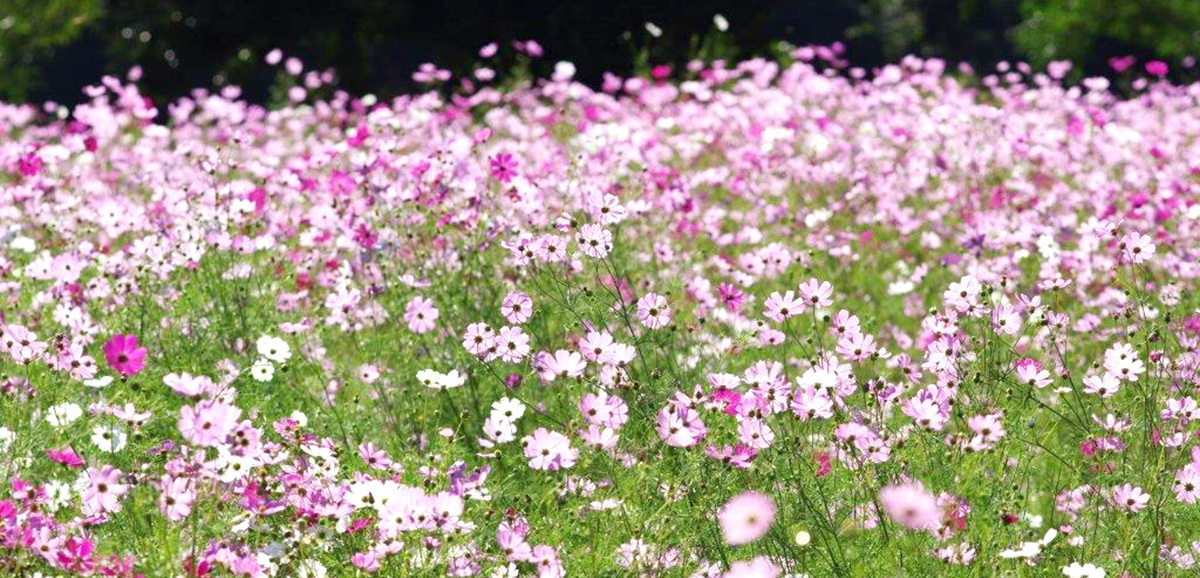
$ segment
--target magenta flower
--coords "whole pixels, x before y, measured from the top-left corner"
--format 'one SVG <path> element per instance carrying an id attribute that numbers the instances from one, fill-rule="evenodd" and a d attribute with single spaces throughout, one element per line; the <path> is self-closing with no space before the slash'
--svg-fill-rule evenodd
<path id="1" fill-rule="evenodd" d="M 81 575 L 89 574 L 95 569 L 94 550 L 94 545 L 89 539 L 72 537 L 67 539 L 61 550 L 57 552 L 58 563 L 66 570 L 75 572 Z"/>
<path id="2" fill-rule="evenodd" d="M 490 159 L 490 167 L 492 176 L 499 181 L 505 183 L 509 183 L 516 174 L 518 164 L 515 158 L 509 153 L 501 153 Z"/>
<path id="3" fill-rule="evenodd" d="M 38 175 L 44 164 L 41 158 L 34 152 L 20 158 L 18 162 L 18 169 L 21 175 L 27 177 L 33 177 Z"/>
<path id="4" fill-rule="evenodd" d="M 739 288 L 727 283 L 721 283 L 718 288 L 718 292 L 722 303 L 728 310 L 736 312 L 740 309 L 745 300 L 745 294 Z"/>
<path id="5" fill-rule="evenodd" d="M 50 449 L 46 451 L 48 457 L 55 462 L 66 466 L 70 468 L 78 468 L 84 465 L 83 461 L 71 447 L 66 447 L 60 450 L 58 449 Z"/>
<path id="6" fill-rule="evenodd" d="M 133 335 L 117 334 L 104 345 L 104 352 L 107 363 L 114 369 L 125 376 L 132 376 L 142 371 L 145 366 L 146 348 L 139 347 L 137 337 Z"/>

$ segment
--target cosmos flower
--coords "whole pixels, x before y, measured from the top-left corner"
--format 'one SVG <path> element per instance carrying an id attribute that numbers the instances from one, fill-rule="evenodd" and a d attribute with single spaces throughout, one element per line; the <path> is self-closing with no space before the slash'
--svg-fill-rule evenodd
<path id="1" fill-rule="evenodd" d="M 884 487 L 880 492 L 880 498 L 884 511 L 896 522 L 915 530 L 935 530 L 940 523 L 942 513 L 935 497 L 916 484 L 904 484 Z"/>
<path id="2" fill-rule="evenodd" d="M 531 434 L 522 439 L 525 457 L 529 460 L 529 467 L 535 470 L 546 470 L 551 471 L 573 467 L 578 456 L 578 452 L 571 448 L 569 439 L 565 435 L 542 428 L 538 428 Z"/>
<path id="3" fill-rule="evenodd" d="M 719 510 L 717 515 L 725 542 L 731 545 L 742 545 L 758 540 L 766 533 L 774 521 L 776 507 L 770 498 L 757 492 L 746 492 L 731 499 Z"/>
<path id="4" fill-rule="evenodd" d="M 419 296 L 415 296 L 408 303 L 405 309 L 404 316 L 410 330 L 418 334 L 423 334 L 432 331 L 436 326 L 436 322 L 440 313 L 432 300 Z"/>
<path id="5" fill-rule="evenodd" d="M 1151 497 L 1140 488 L 1128 483 L 1115 486 L 1112 490 L 1112 501 L 1117 507 L 1133 513 L 1139 512 L 1146 508 Z"/>
<path id="6" fill-rule="evenodd" d="M 637 301 L 637 313 L 639 321 L 645 326 L 650 329 L 660 329 L 670 323 L 671 319 L 671 310 L 665 297 L 654 293 L 649 293 Z"/>
<path id="7" fill-rule="evenodd" d="M 125 376 L 132 376 L 144 370 L 147 352 L 146 348 L 138 346 L 138 338 L 134 335 L 116 334 L 104 345 L 104 352 L 107 363 L 115 370 Z"/>
<path id="8" fill-rule="evenodd" d="M 242 413 L 240 408 L 219 401 L 205 400 L 193 406 L 184 405 L 181 409 L 181 416 L 178 422 L 179 429 L 184 438 L 191 443 L 203 447 L 210 447 L 223 442 L 225 438 L 233 429 Z"/>

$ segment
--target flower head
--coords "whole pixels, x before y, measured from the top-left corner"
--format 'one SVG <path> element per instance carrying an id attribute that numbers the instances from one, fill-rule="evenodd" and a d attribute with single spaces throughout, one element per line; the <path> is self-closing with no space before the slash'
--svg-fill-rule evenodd
<path id="1" fill-rule="evenodd" d="M 117 334 L 106 343 L 103 349 L 107 363 L 114 369 L 123 375 L 130 376 L 137 374 L 144 369 L 147 352 L 146 348 L 139 346 L 137 337 L 133 335 Z"/>

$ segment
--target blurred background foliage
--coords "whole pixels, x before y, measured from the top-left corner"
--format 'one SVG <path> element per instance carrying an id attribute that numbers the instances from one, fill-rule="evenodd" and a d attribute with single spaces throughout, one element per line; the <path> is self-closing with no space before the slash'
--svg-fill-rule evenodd
<path id="1" fill-rule="evenodd" d="M 547 69 L 562 58 L 575 62 L 581 80 L 597 85 L 604 71 L 628 74 L 649 64 L 682 64 L 704 46 L 709 57 L 769 54 L 779 40 L 798 45 L 846 42 L 848 59 L 855 65 L 874 66 L 912 53 L 990 68 L 996 61 L 1022 59 L 1040 67 L 1051 60 L 1068 59 L 1077 63 L 1075 74 L 1109 74 L 1108 58 L 1127 55 L 1168 60 L 1175 75 L 1189 73 L 1182 63 L 1200 47 L 1200 0 L 748 0 L 730 1 L 678 0 L 628 2 L 511 0 L 432 2 L 387 0 L 0 0 L 0 99 L 81 101 L 80 87 L 107 73 L 119 73 L 138 63 L 145 69 L 143 88 L 153 99 L 174 99 L 194 87 L 238 84 L 252 100 L 267 100 L 275 72 L 260 64 L 264 54 L 276 46 L 303 59 L 310 69 L 336 69 L 342 88 L 385 95 L 412 88 L 411 72 L 423 61 L 460 71 L 470 66 L 480 45 L 492 40 L 537 39 L 547 50 L 540 67 Z M 730 24 L 726 32 L 715 30 L 713 15 L 722 14 Z M 653 38 L 644 23 L 653 22 L 663 33 Z"/>

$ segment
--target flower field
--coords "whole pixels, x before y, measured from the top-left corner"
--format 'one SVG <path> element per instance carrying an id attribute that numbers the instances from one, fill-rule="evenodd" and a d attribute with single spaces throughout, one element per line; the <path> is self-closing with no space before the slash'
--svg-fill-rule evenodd
<path id="1" fill-rule="evenodd" d="M 820 577 L 825 576 L 1183 576 L 1200 568 L 1200 286 L 1200 85 L 1176 85 L 1149 74 L 1119 87 L 1100 77 L 1067 82 L 1065 62 L 1042 71 L 1007 64 L 981 74 L 914 57 L 872 72 L 849 68 L 828 48 L 804 48 L 783 60 L 720 61 L 585 87 L 565 62 L 548 78 L 502 84 L 484 67 L 456 87 L 383 100 L 335 91 L 313 72 L 274 109 L 245 102 L 236 88 L 197 91 L 173 103 L 154 103 L 138 92 L 136 72 L 85 88 L 88 101 L 76 107 L 0 105 L 0 374 L 0 576 L 166 576 L 540 576 Z M 268 60 L 303 79 L 303 63 L 275 54 Z M 446 81 L 450 72 L 428 65 L 417 80 Z"/>

